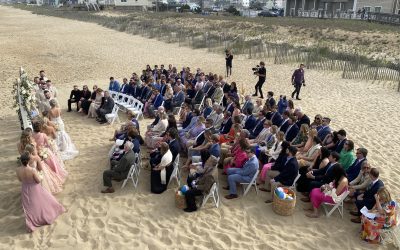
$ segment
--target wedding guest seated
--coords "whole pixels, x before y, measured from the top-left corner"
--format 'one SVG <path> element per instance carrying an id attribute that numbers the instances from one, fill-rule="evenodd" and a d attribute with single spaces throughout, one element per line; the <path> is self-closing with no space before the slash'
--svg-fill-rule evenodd
<path id="1" fill-rule="evenodd" d="M 160 120 L 160 116 L 161 114 L 165 114 L 165 108 L 162 106 L 160 106 L 157 111 L 156 115 L 153 122 L 149 125 L 147 127 L 148 130 L 154 127 Z"/>
<path id="2" fill-rule="evenodd" d="M 290 115 L 289 111 L 285 110 L 282 115 L 282 122 L 280 126 L 279 127 L 279 131 L 281 131 L 285 133 L 289 126 L 289 117 Z"/>
<path id="3" fill-rule="evenodd" d="M 339 134 L 335 131 L 328 133 L 325 138 L 322 142 L 322 145 L 326 147 L 330 150 L 336 151 L 335 150 L 336 146 L 339 141 L 338 135 Z M 340 153 L 339 151 L 338 153 Z"/>
<path id="4" fill-rule="evenodd" d="M 211 113 L 213 109 L 212 108 L 212 102 L 210 98 L 206 98 L 204 102 L 204 106 L 203 110 L 201 114 L 204 118 L 208 118 L 208 117 Z"/>
<path id="5" fill-rule="evenodd" d="M 321 125 L 317 127 L 318 137 L 319 137 L 321 141 L 323 141 L 327 135 L 331 132 L 331 128 L 329 126 L 331 119 L 327 117 L 325 117 L 322 119 L 322 123 Z"/>
<path id="6" fill-rule="evenodd" d="M 282 132 L 278 132 L 276 138 L 275 142 L 269 150 L 262 150 L 264 149 L 260 148 L 259 160 L 261 164 L 264 164 L 268 162 L 274 162 L 278 157 L 281 151 L 282 144 L 284 141 L 284 133 Z"/>
<path id="7" fill-rule="evenodd" d="M 329 160 L 329 164 L 328 164 L 323 168 L 309 171 L 306 175 L 308 180 L 306 181 L 308 182 L 306 190 L 303 194 L 308 197 L 300 199 L 305 202 L 309 202 L 310 201 L 308 193 L 311 192 L 312 189 L 321 187 L 322 185 L 327 184 L 333 181 L 333 177 L 332 170 L 334 166 L 338 164 L 341 165 L 337 162 L 341 159 L 340 158 L 339 154 L 334 151 L 330 153 Z"/>
<path id="8" fill-rule="evenodd" d="M 364 148 L 358 148 L 356 151 L 356 159 L 346 172 L 348 176 L 348 178 L 350 182 L 354 180 L 358 175 L 361 169 L 362 162 L 365 161 L 368 154 L 368 150 Z"/>
<path id="9" fill-rule="evenodd" d="M 216 82 L 215 84 L 215 88 L 214 92 L 211 96 L 212 101 L 218 104 L 221 104 L 222 103 L 222 99 L 224 94 L 223 95 L 223 90 L 221 86 L 221 83 L 220 82 Z"/>
<path id="10" fill-rule="evenodd" d="M 310 148 L 311 148 L 314 143 L 314 137 L 318 136 L 317 135 L 317 131 L 316 129 L 312 129 L 308 131 L 307 140 L 304 145 L 304 146 L 299 148 L 299 153 L 304 153 L 308 152 Z M 323 142 L 322 145 L 323 147 Z"/>
<path id="11" fill-rule="evenodd" d="M 264 123 L 266 119 L 266 117 L 265 119 L 266 113 L 264 111 L 260 111 L 258 115 L 258 117 L 255 127 L 254 125 L 254 129 L 249 131 L 251 133 L 250 138 L 251 139 L 255 139 L 257 137 L 264 127 Z"/>
<path id="12" fill-rule="evenodd" d="M 180 147 L 178 132 L 176 128 L 172 128 L 168 130 L 167 131 L 165 135 L 165 142 L 167 143 L 172 154 L 173 159 L 172 162 L 174 162 L 177 156 L 182 153 Z M 150 152 L 149 156 L 150 156 L 149 162 L 151 167 L 157 165 L 162 157 L 161 150 L 161 144 L 164 142 L 161 142 L 157 148 Z"/>
<path id="13" fill-rule="evenodd" d="M 97 93 L 97 89 L 98 89 L 97 85 L 94 85 L 93 87 L 93 91 L 90 95 L 89 99 L 81 100 L 81 109 L 80 111 L 85 114 L 88 114 L 91 104 L 91 103 L 95 101 Z M 100 101 L 101 103 L 101 100 Z"/>
<path id="14" fill-rule="evenodd" d="M 167 127 L 163 133 L 157 134 L 155 132 L 154 136 L 147 136 L 145 139 L 146 146 L 149 148 L 158 148 L 161 142 L 166 142 L 166 138 L 165 136 L 167 131 L 168 131 L 172 128 L 178 129 L 177 128 L 177 126 L 175 117 L 173 114 L 169 114 L 171 115 L 168 115 L 167 122 L 168 123 Z"/>
<path id="15" fill-rule="evenodd" d="M 296 157 L 299 162 L 299 166 L 302 167 L 307 167 L 311 166 L 313 162 L 314 162 L 318 155 L 318 151 L 321 147 L 321 142 L 320 140 L 316 135 L 313 139 L 313 144 L 309 150 L 305 153 L 300 153 L 296 155 Z"/>
<path id="16" fill-rule="evenodd" d="M 313 122 L 311 123 L 310 128 L 317 128 L 317 127 L 322 125 L 322 116 L 319 114 L 318 113 L 315 117 Z"/>
<path id="17" fill-rule="evenodd" d="M 303 152 L 299 150 L 299 149 L 303 148 L 306 144 L 308 139 L 309 128 L 307 124 L 303 124 L 300 126 L 300 130 L 296 137 L 292 140 L 291 145 L 297 147 L 298 149 L 298 152 Z"/>
<path id="18" fill-rule="evenodd" d="M 146 133 L 145 137 L 146 139 L 146 145 L 150 147 L 149 138 L 152 137 L 161 135 L 164 131 L 166 131 L 168 124 L 167 115 L 163 112 L 158 115 L 159 117 L 158 123 L 153 126 L 155 127 L 150 127 Z"/>
<path id="19" fill-rule="evenodd" d="M 191 110 L 190 106 L 186 103 L 184 103 L 182 108 L 180 114 L 177 115 L 179 115 L 178 126 L 180 126 L 184 129 L 185 128 L 189 125 L 194 114 Z"/>
<path id="20" fill-rule="evenodd" d="M 196 125 L 198 118 L 199 120 L 200 114 L 200 110 L 198 109 L 194 109 L 192 112 L 192 117 L 191 115 L 190 123 L 185 126 L 187 127 L 183 126 L 186 124 L 182 124 L 182 129 L 179 130 L 180 136 L 185 136 L 183 135 Z"/>
<path id="21" fill-rule="evenodd" d="M 386 240 L 385 237 L 389 237 L 388 235 L 384 235 L 384 232 L 389 230 L 393 227 L 397 226 L 397 214 L 398 207 L 397 203 L 391 196 L 387 188 L 383 187 L 378 190 L 376 195 L 374 196 L 375 200 L 375 206 L 368 212 L 375 214 L 375 218 L 369 218 L 363 215 L 362 218 L 361 238 L 365 241 L 372 243 L 380 243 L 384 240 Z"/>
<path id="22" fill-rule="evenodd" d="M 248 108 L 243 110 L 244 115 L 246 116 L 244 120 L 243 118 L 244 128 L 248 130 L 253 130 L 256 125 L 257 121 L 256 117 L 253 115 L 252 110 L 250 107 Z"/>
<path id="23" fill-rule="evenodd" d="M 283 96 L 281 94 L 277 105 L 278 107 L 278 111 L 280 114 L 284 114 L 283 113 L 286 109 L 288 105 L 287 99 L 286 96 Z"/>
<path id="24" fill-rule="evenodd" d="M 113 138 L 110 139 L 110 141 L 114 141 L 118 139 L 124 140 L 123 139 L 125 138 L 126 134 L 128 131 L 129 127 L 135 127 L 138 131 L 139 133 L 139 126 L 135 117 L 137 116 L 130 111 L 128 111 L 127 114 L 127 121 L 121 125 L 119 129 L 115 130 L 114 133 Z M 132 122 L 135 121 L 137 122 Z"/>
<path id="25" fill-rule="evenodd" d="M 269 151 L 274 145 L 277 140 L 278 133 L 278 129 L 277 126 L 273 125 L 270 128 L 270 134 L 267 136 L 265 140 L 260 142 L 259 145 L 256 146 L 256 154 L 259 159 L 260 163 L 263 164 L 268 160 L 266 156 Z M 283 136 L 282 139 L 283 141 Z"/>
<path id="26" fill-rule="evenodd" d="M 345 170 L 346 171 L 352 165 L 356 158 L 354 154 L 354 142 L 350 140 L 347 140 L 344 144 L 344 146 L 340 153 L 340 160 L 339 162 Z"/>
<path id="27" fill-rule="evenodd" d="M 122 158 L 118 161 L 111 161 L 111 169 L 103 172 L 103 185 L 107 188 L 101 191 L 103 193 L 114 193 L 115 191 L 113 187 L 112 186 L 112 180 L 122 180 L 126 179 L 128 174 L 131 167 L 135 162 L 135 155 L 133 151 L 132 150 L 134 146 L 132 142 L 128 141 L 124 144 L 124 149 L 125 153 Z"/>
<path id="28" fill-rule="evenodd" d="M 205 131 L 204 136 L 205 138 L 202 144 L 198 146 L 192 146 L 188 148 L 188 157 L 186 162 L 184 168 L 188 169 L 190 165 L 191 162 L 196 162 L 196 163 L 201 161 L 201 152 L 209 150 L 212 145 L 215 144 L 216 139 L 218 144 L 219 140 L 219 136 L 217 135 L 212 135 L 210 131 Z M 218 154 L 220 154 L 220 152 L 218 149 Z M 219 155 L 215 156 L 219 158 Z"/>
<path id="29" fill-rule="evenodd" d="M 265 182 L 265 191 L 269 192 L 274 191 L 278 187 L 285 186 L 289 186 L 293 185 L 293 183 L 298 174 L 298 168 L 299 170 L 298 164 L 296 158 L 297 148 L 290 145 L 286 152 L 287 156 L 286 161 L 280 169 L 274 170 L 269 170 L 266 177 Z M 268 200 L 267 199 L 266 203 L 272 203 L 272 198 Z"/>
<path id="30" fill-rule="evenodd" d="M 172 111 L 176 108 L 182 107 L 181 106 L 183 102 L 184 104 L 185 96 L 185 95 L 183 91 L 182 90 L 183 85 L 177 86 L 179 85 L 175 85 L 174 88 L 175 93 L 172 98 L 170 102 L 166 101 L 164 105 L 167 111 Z"/>
<path id="31" fill-rule="evenodd" d="M 272 125 L 272 122 L 269 120 L 265 120 L 264 124 L 263 122 L 264 127 L 263 128 L 256 138 L 254 139 L 249 140 L 251 147 L 255 147 L 259 145 L 267 139 L 270 134 L 271 136 L 271 131 L 270 129 Z"/>
<path id="32" fill-rule="evenodd" d="M 230 168 L 227 170 L 228 178 L 228 187 L 224 187 L 224 189 L 229 190 L 229 195 L 225 196 L 226 199 L 231 199 L 238 198 L 236 185 L 240 183 L 249 183 L 252 179 L 256 173 L 259 167 L 259 163 L 257 158 L 255 155 L 254 149 L 246 149 L 247 156 L 249 160 L 246 162 L 242 168 Z"/>
<path id="33" fill-rule="evenodd" d="M 154 117 L 155 113 L 155 110 L 159 109 L 157 108 L 163 105 L 164 99 L 162 94 L 161 94 L 159 90 L 155 89 L 154 92 L 154 94 L 155 96 L 153 101 L 148 108 L 148 113 L 149 117 Z"/>
<path id="34" fill-rule="evenodd" d="M 310 196 L 311 203 L 313 207 L 307 210 L 311 212 L 306 213 L 306 216 L 312 218 L 319 218 L 319 212 L 318 210 L 322 203 L 329 203 L 334 204 L 340 201 L 340 195 L 348 190 L 348 180 L 345 172 L 343 168 L 339 165 L 335 165 L 332 170 L 333 181 L 320 187 L 321 188 L 316 188 L 312 189 Z"/>
<path id="35" fill-rule="evenodd" d="M 280 151 L 278 156 L 275 160 L 271 158 L 269 162 L 263 165 L 262 169 L 257 182 L 259 184 L 264 184 L 269 170 L 274 170 L 278 171 L 283 167 L 286 162 L 287 154 L 287 149 L 289 148 L 290 144 L 289 142 L 283 141 L 280 147 Z M 265 192 L 268 189 L 263 188 L 258 189 Z"/>
<path id="36" fill-rule="evenodd" d="M 140 142 L 143 141 L 136 128 L 135 128 L 131 126 L 128 130 L 126 136 L 121 144 L 116 144 L 112 149 L 112 151 L 111 160 L 118 161 L 122 158 L 125 153 L 124 149 L 124 145 L 128 142 L 132 142 L 133 146 L 132 150 L 135 154 L 140 152 Z"/>
<path id="37" fill-rule="evenodd" d="M 209 115 L 208 119 L 211 119 L 213 122 L 213 127 L 219 130 L 224 119 L 223 109 L 220 105 L 216 104 L 213 105 L 214 109 L 213 112 Z"/>
<path id="38" fill-rule="evenodd" d="M 350 192 L 349 197 L 354 197 L 354 195 L 358 196 L 358 194 L 363 192 L 368 188 L 371 183 L 371 179 L 369 174 L 371 169 L 370 165 L 367 161 L 363 161 L 361 165 L 361 170 L 359 174 L 356 179 L 355 179 L 349 183 L 350 187 Z"/>
<path id="39" fill-rule="evenodd" d="M 211 155 L 204 165 L 204 169 L 201 175 L 194 180 L 190 179 L 190 184 L 188 178 L 188 185 L 190 188 L 185 194 L 185 198 L 187 207 L 183 210 L 186 212 L 193 212 L 197 210 L 197 207 L 195 198 L 196 196 L 205 195 L 209 192 L 212 186 L 216 182 L 217 178 L 216 168 L 215 167 L 217 162 L 217 158 Z"/>
<path id="40" fill-rule="evenodd" d="M 95 119 L 101 124 L 107 123 L 107 120 L 105 116 L 106 114 L 110 114 L 112 112 L 114 105 L 114 101 L 111 97 L 109 92 L 108 91 L 104 91 L 104 98 L 103 98 L 101 106 L 96 110 L 97 116 L 99 118 Z"/>
<path id="41" fill-rule="evenodd" d="M 272 108 L 271 106 L 271 116 L 270 120 L 271 120 L 273 125 L 275 125 L 279 127 L 282 123 L 284 120 L 282 116 L 277 110 L 277 106 L 273 106 Z"/>
<path id="42" fill-rule="evenodd" d="M 310 120 L 308 116 L 304 114 L 304 113 L 300 107 L 297 110 L 296 114 L 297 120 L 296 125 L 300 128 L 302 124 L 308 124 L 306 125 L 310 126 Z"/>
<path id="43" fill-rule="evenodd" d="M 259 98 L 257 99 L 256 100 L 256 105 L 255 103 L 252 113 L 253 111 L 253 115 L 257 115 L 258 117 L 259 112 L 261 112 L 262 111 L 264 106 L 263 105 L 263 100 Z"/>
<path id="44" fill-rule="evenodd" d="M 160 147 L 161 159 L 160 157 L 159 161 L 155 161 L 151 166 L 151 192 L 153 193 L 160 194 L 164 192 L 167 188 L 168 183 L 173 170 L 173 166 L 172 165 L 173 161 L 173 156 L 171 152 L 167 143 L 163 142 Z"/>
<path id="45" fill-rule="evenodd" d="M 244 129 L 242 129 L 238 137 L 237 137 L 232 145 L 225 144 L 221 146 L 221 152 L 220 159 L 218 167 L 222 169 L 232 158 L 234 154 L 234 151 L 238 149 L 236 148 L 239 147 L 239 141 L 243 139 L 246 140 L 247 144 L 249 144 L 248 139 L 250 134 L 248 130 Z"/>
<path id="46" fill-rule="evenodd" d="M 77 104 L 78 112 L 81 113 L 83 112 L 83 103 L 89 100 L 90 100 L 91 96 L 91 91 L 89 90 L 87 85 L 83 85 L 83 89 L 80 93 L 80 99 L 79 99 Z"/>
<path id="47" fill-rule="evenodd" d="M 335 146 L 334 150 L 339 153 L 341 152 L 347 140 L 346 135 L 346 131 L 342 129 L 338 131 L 337 130 L 337 134 L 338 140 Z"/>
<path id="48" fill-rule="evenodd" d="M 285 133 L 285 140 L 291 142 L 297 135 L 299 131 L 299 127 L 296 124 L 296 117 L 294 116 L 290 116 L 288 122 L 288 127 Z"/>
<path id="49" fill-rule="evenodd" d="M 249 146 L 248 141 L 244 138 L 240 138 L 238 142 L 239 146 L 234 148 L 232 152 L 232 155 L 226 163 L 224 161 L 224 171 L 225 175 L 227 173 L 227 169 L 232 168 L 242 168 L 245 162 L 248 160 L 246 150 Z"/>
<path id="50" fill-rule="evenodd" d="M 188 140 L 186 144 L 186 148 L 193 146 L 195 147 L 201 145 L 204 141 L 204 135 L 205 131 L 211 131 L 209 132 L 213 135 L 218 133 L 218 131 L 213 125 L 213 123 L 211 119 L 207 118 L 205 121 L 205 130 L 204 130 L 200 133 L 192 140 Z"/>
<path id="51" fill-rule="evenodd" d="M 22 189 L 21 193 L 23 210 L 25 215 L 26 228 L 28 232 L 33 232 L 38 227 L 51 224 L 55 221 L 58 216 L 65 212 L 64 207 L 56 200 L 54 196 L 41 185 L 42 178 L 41 178 L 36 170 L 29 166 L 30 156 L 29 152 L 24 152 L 20 158 L 22 165 L 16 169 L 16 174 L 19 180 L 22 184 Z"/>
<path id="52" fill-rule="evenodd" d="M 306 177 L 307 173 L 313 170 L 321 169 L 325 167 L 329 164 L 329 160 L 330 152 L 326 147 L 321 147 L 318 152 L 318 156 L 310 167 L 301 167 L 299 170 L 299 174 L 301 175 L 297 182 L 297 191 L 302 192 L 307 192 L 308 190 L 309 179 Z"/>
<path id="53" fill-rule="evenodd" d="M 228 134 L 220 134 L 219 137 L 219 143 L 222 144 L 229 144 L 233 143 L 234 140 L 240 131 L 241 131 L 242 127 L 240 124 L 240 117 L 236 117 L 238 116 L 234 117 L 234 120 L 236 120 L 230 130 Z"/>
<path id="54" fill-rule="evenodd" d="M 181 137 L 182 148 L 186 149 L 192 145 L 193 145 L 195 138 L 201 134 L 205 129 L 205 118 L 201 116 L 201 117 L 198 118 L 196 123 L 194 127 L 193 127 Z"/>
<path id="55" fill-rule="evenodd" d="M 229 111 L 225 111 L 224 114 L 223 120 L 221 124 L 219 132 L 222 134 L 228 134 L 232 127 L 233 123 L 232 116 L 231 118 L 231 113 Z"/>
<path id="56" fill-rule="evenodd" d="M 79 107 L 78 103 L 80 100 L 81 96 L 81 92 L 78 87 L 77 85 L 74 85 L 73 89 L 70 94 L 70 98 L 68 100 L 68 108 L 67 112 L 71 112 L 71 104 L 73 103 L 77 103 L 77 111 L 79 111 Z"/>
<path id="57" fill-rule="evenodd" d="M 361 214 L 360 210 L 365 206 L 368 210 L 371 210 L 376 204 L 376 200 L 375 196 L 379 190 L 380 189 L 384 187 L 384 183 L 379 179 L 379 170 L 376 168 L 371 168 L 369 175 L 370 175 L 371 183 L 363 193 L 359 194 L 356 198 L 355 204 L 357 208 L 357 210 L 355 211 L 351 211 L 350 214 L 357 217 L 351 219 L 352 222 L 357 223 L 361 223 Z"/>

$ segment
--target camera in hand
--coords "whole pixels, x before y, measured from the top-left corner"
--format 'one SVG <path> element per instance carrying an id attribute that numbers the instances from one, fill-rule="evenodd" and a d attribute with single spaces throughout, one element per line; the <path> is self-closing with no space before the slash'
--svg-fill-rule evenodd
<path id="1" fill-rule="evenodd" d="M 257 74 L 259 72 L 260 66 L 258 65 L 255 66 L 257 67 L 252 68 L 253 74 Z"/>

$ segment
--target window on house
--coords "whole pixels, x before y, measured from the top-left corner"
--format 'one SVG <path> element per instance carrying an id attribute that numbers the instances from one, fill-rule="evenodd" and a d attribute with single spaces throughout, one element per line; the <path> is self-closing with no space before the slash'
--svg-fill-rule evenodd
<path id="1" fill-rule="evenodd" d="M 127 0 L 121 0 L 121 2 L 127 2 Z"/>
<path id="2" fill-rule="evenodd" d="M 375 6 L 375 10 L 373 11 L 377 12 L 381 12 L 382 8 L 381 6 Z"/>
<path id="3" fill-rule="evenodd" d="M 364 6 L 365 12 L 370 12 L 371 11 L 371 7 L 369 6 Z"/>

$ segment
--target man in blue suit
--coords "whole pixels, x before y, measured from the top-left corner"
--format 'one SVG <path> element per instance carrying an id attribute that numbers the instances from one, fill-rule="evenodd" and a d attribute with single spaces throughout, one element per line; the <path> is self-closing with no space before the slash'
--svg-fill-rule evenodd
<path id="1" fill-rule="evenodd" d="M 130 86 L 129 90 L 130 92 L 129 94 L 134 97 L 138 99 L 139 97 L 140 99 L 141 93 L 141 89 L 138 85 L 138 84 L 134 82 L 134 79 L 131 79 L 130 82 Z"/>
<path id="2" fill-rule="evenodd" d="M 350 214 L 358 217 L 351 219 L 352 222 L 357 223 L 361 223 L 361 214 L 360 210 L 365 206 L 369 210 L 370 210 L 374 207 L 376 203 L 376 199 L 375 196 L 379 190 L 383 187 L 384 187 L 384 183 L 379 179 L 379 170 L 376 168 L 371 168 L 370 173 L 369 173 L 372 183 L 369 185 L 364 193 L 358 195 L 356 199 L 355 203 L 357 207 L 357 211 L 351 211 Z"/>
<path id="3" fill-rule="evenodd" d="M 227 171 L 228 178 L 228 182 L 229 186 L 223 188 L 229 190 L 229 195 L 225 196 L 226 199 L 231 199 L 238 198 L 236 187 L 237 183 L 249 183 L 253 178 L 257 171 L 259 167 L 259 162 L 257 158 L 253 149 L 247 149 L 246 151 L 248 159 L 249 159 L 244 165 L 242 168 L 229 168 Z"/>
<path id="4" fill-rule="evenodd" d="M 246 95 L 245 97 L 245 101 L 242 107 L 242 111 L 243 113 L 247 110 L 249 109 L 247 108 L 251 108 L 252 111 L 254 109 L 254 105 L 253 103 L 250 95 Z"/>
<path id="5" fill-rule="evenodd" d="M 257 121 L 257 120 L 253 114 L 252 113 L 252 109 L 250 108 L 246 109 L 244 109 L 244 113 L 247 117 L 245 121 L 244 128 L 245 129 L 249 130 L 249 131 L 253 130 L 256 125 Z"/>
<path id="6" fill-rule="evenodd" d="M 292 186 L 293 183 L 298 174 L 299 166 L 296 158 L 297 148 L 291 145 L 287 150 L 286 155 L 287 153 L 287 158 L 285 163 L 283 167 L 279 171 L 275 170 L 270 170 L 268 171 L 265 183 L 266 187 L 264 190 L 268 192 L 273 191 L 278 187 L 283 186 Z M 267 203 L 271 203 L 273 199 L 270 199 L 265 202 Z"/>
<path id="7" fill-rule="evenodd" d="M 266 119 L 265 116 L 266 115 L 265 111 L 260 111 L 258 115 L 258 118 L 256 124 L 252 130 L 250 130 L 250 139 L 255 139 L 262 130 L 264 127 L 264 123 Z"/>
<path id="8" fill-rule="evenodd" d="M 285 133 L 285 139 L 286 141 L 291 142 L 297 135 L 299 131 L 299 127 L 297 126 L 295 122 L 295 118 L 294 116 L 290 116 L 288 122 L 289 125 Z"/>
<path id="9" fill-rule="evenodd" d="M 276 106 L 272 106 L 274 107 L 271 107 L 271 117 L 270 119 L 273 125 L 276 125 L 277 127 L 281 126 L 281 125 L 283 121 L 282 115 L 277 111 L 277 107 Z"/>
<path id="10" fill-rule="evenodd" d="M 162 104 L 164 100 L 163 101 L 163 97 L 159 91 L 159 90 L 156 89 L 155 92 L 155 97 L 153 103 L 149 106 L 148 110 L 150 117 L 153 117 L 154 115 L 154 111 L 159 108 Z"/>
<path id="11" fill-rule="evenodd" d="M 127 78 L 123 78 L 123 83 L 120 88 L 119 92 L 125 94 L 130 94 L 130 86 L 128 82 Z"/>
<path id="12" fill-rule="evenodd" d="M 288 122 L 290 114 L 289 111 L 285 110 L 282 115 L 282 121 L 280 127 L 279 125 L 279 130 L 280 132 L 284 132 L 284 134 L 289 126 L 289 120 Z"/>
<path id="13" fill-rule="evenodd" d="M 348 168 L 346 172 L 348 176 L 348 181 L 350 182 L 354 180 L 358 175 L 361 169 L 362 164 L 366 159 L 368 152 L 368 150 L 364 148 L 358 148 L 356 151 L 356 159 L 352 165 Z"/>
<path id="14" fill-rule="evenodd" d="M 112 91 L 119 92 L 120 90 L 120 83 L 118 81 L 114 80 L 114 77 L 110 77 L 109 90 Z"/>
<path id="15" fill-rule="evenodd" d="M 317 128 L 318 136 L 321 141 L 323 141 L 327 135 L 331 132 L 331 128 L 329 126 L 331 119 L 327 117 L 324 117 L 322 120 L 322 125 L 318 126 Z"/>
<path id="16" fill-rule="evenodd" d="M 170 105 L 171 106 L 166 109 L 169 110 L 174 110 L 174 108 L 179 108 L 185 100 L 185 95 L 183 91 L 182 90 L 182 85 L 178 86 L 177 84 L 174 88 L 175 93 L 171 101 Z M 166 103 L 167 107 L 169 104 Z"/>

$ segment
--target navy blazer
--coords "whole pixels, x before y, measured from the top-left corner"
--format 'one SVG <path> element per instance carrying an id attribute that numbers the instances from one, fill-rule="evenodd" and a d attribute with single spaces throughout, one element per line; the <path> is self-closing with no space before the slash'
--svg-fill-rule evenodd
<path id="1" fill-rule="evenodd" d="M 184 129 L 190 124 L 191 120 L 193 117 L 193 113 L 191 112 L 188 114 L 187 115 L 185 120 L 182 124 L 182 128 Z"/>
<path id="2" fill-rule="evenodd" d="M 335 146 L 334 151 L 335 151 L 340 154 L 341 150 L 343 149 L 344 145 L 347 140 L 348 139 L 343 139 L 345 140 L 339 141 L 337 142 Z"/>
<path id="3" fill-rule="evenodd" d="M 287 129 L 289 126 L 288 120 L 286 121 L 282 120 L 282 122 L 280 126 L 280 131 L 285 133 Z"/>
<path id="4" fill-rule="evenodd" d="M 251 110 L 251 113 L 254 109 L 254 104 L 250 101 L 246 101 L 242 107 L 242 111 L 243 113 L 249 109 Z"/>
<path id="5" fill-rule="evenodd" d="M 161 106 L 164 100 L 162 95 L 160 94 L 158 94 L 155 98 L 153 102 L 154 108 L 157 109 Z"/>
<path id="6" fill-rule="evenodd" d="M 230 117 L 225 123 L 224 121 L 221 125 L 220 132 L 222 134 L 228 134 L 231 128 L 233 123 L 232 124 L 232 120 Z"/>
<path id="7" fill-rule="evenodd" d="M 253 130 L 256 125 L 257 121 L 257 120 L 254 115 L 250 115 L 247 119 L 244 126 L 244 129 L 247 129 L 249 131 Z"/>
<path id="8" fill-rule="evenodd" d="M 172 103 L 171 103 L 173 107 L 180 107 L 181 105 L 185 100 L 185 95 L 183 91 L 178 92 L 180 93 L 174 95 L 172 99 Z"/>
<path id="9" fill-rule="evenodd" d="M 169 144 L 169 148 L 171 152 L 173 157 L 172 162 L 174 162 L 176 158 L 180 151 L 180 145 L 178 141 L 176 140 L 172 140 L 167 144 Z"/>
<path id="10" fill-rule="evenodd" d="M 367 159 L 365 158 L 364 158 L 359 163 L 357 158 L 352 165 L 347 169 L 346 174 L 347 172 L 348 181 L 350 182 L 354 180 L 358 176 L 361 169 L 361 167 L 362 163 Z"/>
<path id="11" fill-rule="evenodd" d="M 368 209 L 370 209 L 374 206 L 376 201 L 374 196 L 378 191 L 378 190 L 384 186 L 384 184 L 379 178 L 378 181 L 374 184 L 373 185 L 368 187 L 364 193 L 363 200 Z"/>
<path id="12" fill-rule="evenodd" d="M 276 110 L 275 114 L 272 115 L 271 120 L 272 124 L 277 126 L 278 127 L 282 124 L 283 120 L 282 115 L 278 112 Z"/>
<path id="13" fill-rule="evenodd" d="M 295 124 L 294 123 L 292 127 L 289 126 L 288 129 L 289 130 L 285 132 L 286 135 L 285 140 L 289 142 L 291 142 L 297 135 L 299 131 L 299 127 Z M 290 131 L 289 129 L 290 127 Z"/>
<path id="14" fill-rule="evenodd" d="M 273 179 L 277 182 L 281 182 L 280 183 L 286 186 L 291 186 L 293 183 L 298 174 L 298 168 L 299 170 L 297 159 L 296 161 L 296 157 L 292 157 L 284 166 L 281 170 L 278 176 L 277 176 Z"/>
<path id="15" fill-rule="evenodd" d="M 166 90 L 167 86 L 165 84 L 161 84 L 160 88 L 160 92 L 164 97 Z"/>
<path id="16" fill-rule="evenodd" d="M 230 105 L 228 103 L 224 110 L 225 111 L 223 112 L 228 111 L 232 114 L 234 110 L 234 107 L 232 102 Z"/>
<path id="17" fill-rule="evenodd" d="M 120 93 L 126 94 L 130 94 L 130 87 L 129 83 L 123 83 L 120 88 Z"/>
<path id="18" fill-rule="evenodd" d="M 141 90 L 141 92 L 140 99 L 145 100 L 147 100 L 149 95 L 149 92 L 151 92 L 150 88 L 146 86 L 144 86 Z"/>
<path id="19" fill-rule="evenodd" d="M 256 125 L 253 130 L 250 131 L 251 135 L 252 139 L 253 138 L 257 137 L 264 127 L 264 125 L 263 125 L 266 119 L 267 118 L 259 118 L 257 121 Z"/>
<path id="20" fill-rule="evenodd" d="M 318 135 L 319 139 L 322 141 L 324 140 L 327 135 L 331 132 L 331 130 L 329 126 L 327 126 L 323 128 L 321 127 L 323 126 L 319 126 L 317 127 Z"/>
<path id="21" fill-rule="evenodd" d="M 134 85 L 136 86 L 130 86 L 129 91 L 130 91 L 130 95 L 136 98 L 141 96 L 141 90 L 138 86 Z"/>
<path id="22" fill-rule="evenodd" d="M 211 114 L 212 110 L 212 108 L 210 107 L 208 107 L 204 109 L 202 113 L 203 113 L 203 117 L 206 118 Z"/>
<path id="23" fill-rule="evenodd" d="M 296 125 L 300 128 L 302 124 L 308 124 L 306 125 L 310 126 L 310 121 L 309 117 L 304 114 L 302 118 L 299 119 L 296 123 Z"/>
<path id="24" fill-rule="evenodd" d="M 337 164 L 341 165 L 338 163 L 333 163 L 335 164 L 328 163 L 324 168 L 316 170 L 313 170 L 313 174 L 315 177 L 315 181 L 319 181 L 325 184 L 327 184 L 333 181 L 334 179 L 333 175 L 332 174 L 332 170 L 335 165 Z"/>

